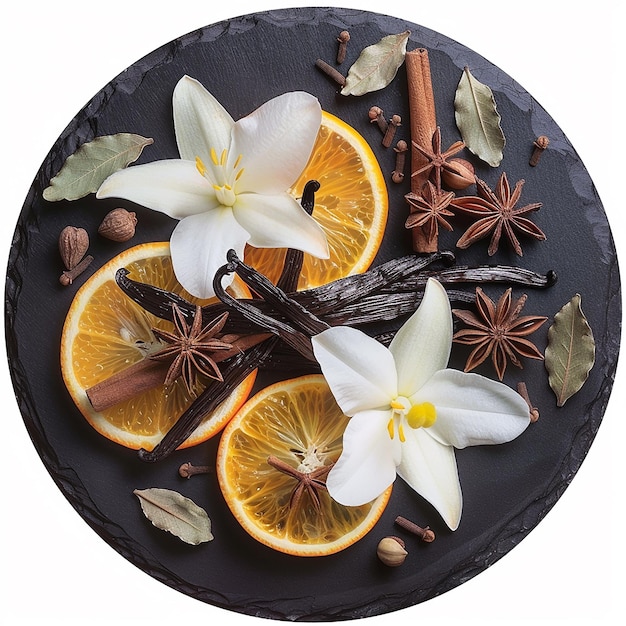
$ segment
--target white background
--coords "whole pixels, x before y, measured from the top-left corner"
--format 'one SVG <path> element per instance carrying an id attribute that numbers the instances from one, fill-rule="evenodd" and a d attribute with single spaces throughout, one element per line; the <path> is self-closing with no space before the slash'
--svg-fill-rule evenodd
<path id="1" fill-rule="evenodd" d="M 108 0 L 96 3 L 59 0 L 15 3 L 2 25 L 2 93 L 0 250 L 5 266 L 15 224 L 34 175 L 57 137 L 82 106 L 109 81 L 129 65 L 161 45 L 196 28 L 245 13 L 289 6 L 310 6 L 317 2 L 223 2 L 181 0 L 171 3 L 137 0 Z M 130 624 L 158 626 L 173 623 L 189 626 L 214 622 L 252 626 L 267 622 L 202 604 L 160 584 L 123 559 L 88 527 L 56 488 L 32 446 L 15 403 L 5 358 L 0 362 L 4 414 L 1 421 L 2 535 L 1 561 L 4 578 L 1 589 L 0 619 L 9 626 L 36 623 L 73 625 Z M 618 166 L 624 134 L 623 115 L 618 119 L 618 88 L 624 80 L 623 19 L 614 0 L 594 0 L 578 12 L 569 1 L 435 0 L 404 3 L 346 1 L 328 4 L 388 13 L 448 35 L 495 63 L 529 91 L 556 120 L 579 153 L 599 191 L 620 253 L 624 252 L 624 201 L 617 196 L 625 177 L 623 165 Z M 625 376 L 622 362 L 604 422 L 580 471 L 554 509 L 520 545 L 487 571 L 440 598 L 401 611 L 364 620 L 372 626 L 415 623 L 445 625 L 462 620 L 464 624 L 614 624 L 624 613 L 624 466 Z"/>

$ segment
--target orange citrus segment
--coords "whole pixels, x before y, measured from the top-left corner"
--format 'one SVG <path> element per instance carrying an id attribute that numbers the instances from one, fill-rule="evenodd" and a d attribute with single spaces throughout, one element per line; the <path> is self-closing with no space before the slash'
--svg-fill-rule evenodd
<path id="1" fill-rule="evenodd" d="M 161 386 L 137 394 L 131 399 L 99 412 L 95 411 L 87 398 L 86 390 L 144 358 L 161 347 L 151 328 L 173 330 L 173 324 L 152 315 L 128 298 L 115 283 L 115 272 L 123 267 L 129 270 L 129 278 L 177 293 L 193 303 L 204 304 L 211 301 L 199 301 L 184 291 L 173 275 L 168 242 L 143 244 L 129 249 L 112 259 L 90 277 L 78 291 L 71 305 L 64 325 L 61 342 L 61 370 L 67 388 L 73 400 L 88 422 L 102 435 L 129 448 L 152 450 L 182 413 L 194 399 L 187 392 L 181 378 L 168 387 Z M 251 374 L 196 430 L 181 448 L 194 445 L 219 432 L 246 399 L 254 382 L 255 374 Z M 236 281 L 230 289 L 236 297 L 246 297 L 250 294 L 244 284 Z M 202 391 L 202 381 L 199 377 L 194 392 Z"/>
<path id="2" fill-rule="evenodd" d="M 337 405 L 323 376 L 311 375 L 277 383 L 266 388 L 249 400 L 225 428 L 220 442 L 216 464 L 219 483 L 227 504 L 243 528 L 258 541 L 278 551 L 299 556 L 320 556 L 335 553 L 348 547 L 364 536 L 374 525 L 384 510 L 391 492 L 391 487 L 374 501 L 360 507 L 346 507 L 333 500 L 325 489 L 318 490 L 321 508 L 317 509 L 311 496 L 305 492 L 297 503 L 289 503 L 298 480 L 267 463 L 268 457 L 274 456 L 300 471 L 309 472 L 337 461 L 342 449 L 342 438 L 348 419 Z"/>
<path id="3" fill-rule="evenodd" d="M 324 261 L 306 254 L 297 289 L 313 288 L 340 278 L 366 271 L 374 259 L 383 238 L 388 214 L 388 199 L 385 181 L 376 157 L 365 140 L 355 129 L 331 114 L 323 111 L 322 124 L 309 163 L 292 189 L 293 196 L 299 198 L 307 181 L 316 179 L 321 185 L 316 195 L 313 216 L 326 233 L 331 257 Z M 262 249 L 246 246 L 245 261 L 275 282 L 278 278 L 283 265 L 285 249 Z"/>

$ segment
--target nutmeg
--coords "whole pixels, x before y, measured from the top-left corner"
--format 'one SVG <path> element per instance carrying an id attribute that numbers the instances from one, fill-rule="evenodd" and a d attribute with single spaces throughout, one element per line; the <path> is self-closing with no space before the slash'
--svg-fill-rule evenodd
<path id="1" fill-rule="evenodd" d="M 63 262 L 67 270 L 71 270 L 84 258 L 89 246 L 89 236 L 85 229 L 72 226 L 67 226 L 61 232 L 59 236 L 59 251 Z"/>
<path id="2" fill-rule="evenodd" d="M 442 181 L 446 187 L 456 190 L 461 190 L 466 188 L 475 183 L 475 171 L 473 165 L 467 160 L 458 158 L 454 158 L 447 162 L 455 171 L 451 171 L 445 168 L 442 172 Z"/>
<path id="3" fill-rule="evenodd" d="M 390 567 L 396 567 L 401 565 L 405 560 L 408 553 L 405 548 L 405 544 L 403 540 L 398 537 L 393 536 L 389 536 L 382 539 L 379 543 L 377 549 L 377 555 L 382 563 Z"/>
<path id="4" fill-rule="evenodd" d="M 104 218 L 98 229 L 98 233 L 104 237 L 117 242 L 123 242 L 127 241 L 133 237 L 135 233 L 135 229 L 137 222 L 136 214 L 120 207 L 109 212 Z"/>

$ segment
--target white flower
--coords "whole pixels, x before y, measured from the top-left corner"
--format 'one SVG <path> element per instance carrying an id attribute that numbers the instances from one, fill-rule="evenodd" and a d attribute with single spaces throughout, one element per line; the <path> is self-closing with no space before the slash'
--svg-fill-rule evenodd
<path id="1" fill-rule="evenodd" d="M 204 298 L 214 295 L 212 283 L 216 270 L 226 263 L 226 253 L 232 247 L 242 259 L 245 244 L 263 248 L 286 247 L 296 248 L 320 258 L 328 258 L 328 245 L 322 229 L 288 192 L 307 165 L 321 122 L 321 109 L 317 98 L 303 92 L 290 92 L 272 99 L 236 123 L 218 101 L 195 79 L 185 75 L 176 86 L 173 96 L 174 126 L 180 159 L 164 160 L 131 167 L 117 172 L 104 181 L 97 193 L 98 198 L 118 197 L 127 199 L 180 220 L 172 233 L 170 245 L 174 271 L 180 283 L 193 295 Z"/>
<path id="2" fill-rule="evenodd" d="M 429 279 L 421 305 L 397 333 L 388 349 L 359 330 L 348 327 L 333 327 L 312 338 L 314 352 L 334 396 L 343 412 L 351 417 L 343 437 L 343 452 L 328 476 L 327 487 L 331 496 L 343 505 L 354 506 L 371 501 L 384 491 L 395 479 L 396 473 L 436 508 L 451 529 L 457 529 L 461 517 L 462 499 L 454 449 L 474 445 L 505 443 L 520 435 L 530 423 L 528 406 L 519 394 L 503 384 L 478 375 L 446 369 L 452 344 L 452 319 L 449 301 L 444 288 L 435 279 Z"/>

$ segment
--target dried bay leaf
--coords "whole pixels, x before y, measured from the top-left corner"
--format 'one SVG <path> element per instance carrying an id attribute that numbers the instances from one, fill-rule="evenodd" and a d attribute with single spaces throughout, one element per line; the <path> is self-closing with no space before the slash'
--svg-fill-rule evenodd
<path id="1" fill-rule="evenodd" d="M 410 31 L 406 31 L 398 34 L 385 36 L 377 43 L 363 49 L 357 60 L 349 69 L 345 86 L 341 89 L 341 94 L 358 96 L 382 89 L 391 83 L 405 59 L 406 49 Z"/>
<path id="2" fill-rule="evenodd" d="M 120 133 L 97 137 L 93 140 L 82 145 L 71 155 L 67 158 L 58 174 L 50 180 L 50 184 L 43 192 L 44 199 L 48 201 L 70 200 L 77 200 L 91 193 L 95 193 L 105 179 L 115 172 L 122 169 L 138 159 L 145 147 L 153 143 L 153 139 L 130 133 Z"/>
<path id="3" fill-rule="evenodd" d="M 211 532 L 211 523 L 206 511 L 197 505 L 191 500 L 172 490 L 156 488 L 141 490 L 136 489 L 132 492 L 139 498 L 144 515 L 158 528 L 173 534 L 185 542 L 194 545 L 210 541 L 214 538 Z"/>
<path id="4" fill-rule="evenodd" d="M 592 331 L 581 308 L 581 296 L 577 294 L 554 316 L 554 322 L 548 331 L 548 343 L 545 354 L 545 365 L 549 375 L 549 383 L 557 398 L 557 406 L 562 407 L 569 398 L 579 390 L 587 379 L 595 361 L 595 344 Z"/>
<path id="5" fill-rule="evenodd" d="M 501 117 L 498 112 L 492 90 L 486 85 L 477 80 L 471 73 L 469 68 L 465 67 L 457 88 L 454 102 L 456 123 L 464 142 L 469 150 L 485 162 L 494 167 L 499 165 L 503 157 L 503 151 L 505 144 L 505 137 L 500 125 Z"/>

